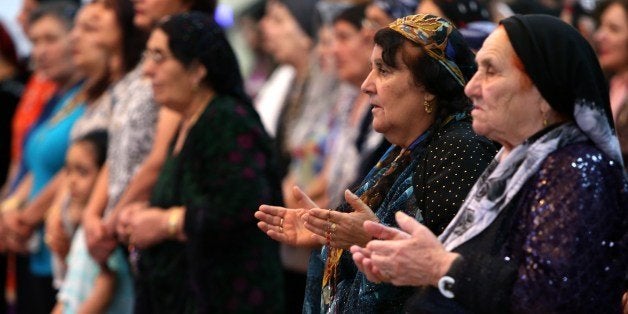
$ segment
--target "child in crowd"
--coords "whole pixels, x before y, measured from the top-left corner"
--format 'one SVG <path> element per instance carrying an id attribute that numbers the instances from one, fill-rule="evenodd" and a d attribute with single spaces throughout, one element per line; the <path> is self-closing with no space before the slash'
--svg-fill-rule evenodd
<path id="1" fill-rule="evenodd" d="M 72 239 L 81 220 L 82 212 L 87 203 L 93 187 L 106 157 L 107 145 L 107 132 L 99 129 L 75 140 L 67 152 L 65 166 L 65 173 L 67 177 L 67 196 L 59 202 L 60 206 L 54 209 L 61 219 L 54 220 L 60 224 L 63 231 L 68 238 Z M 60 293 L 53 313 L 77 312 L 82 313 L 97 313 L 104 312 L 114 292 L 115 286 L 115 275 L 103 264 L 102 270 L 96 279 L 92 290 L 83 301 Z M 53 239 L 47 238 L 47 242 L 51 247 L 54 253 L 53 259 L 55 287 L 60 288 L 63 283 L 67 267 L 71 260 L 66 260 L 70 248 L 61 242 L 55 243 Z M 71 258 L 78 258 L 77 254 L 70 254 Z"/>

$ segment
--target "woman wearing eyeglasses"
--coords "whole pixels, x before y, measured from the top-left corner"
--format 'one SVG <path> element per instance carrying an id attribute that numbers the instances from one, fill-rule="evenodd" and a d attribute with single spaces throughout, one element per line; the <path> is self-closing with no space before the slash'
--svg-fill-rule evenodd
<path id="1" fill-rule="evenodd" d="M 283 311 L 282 277 L 277 244 L 258 232 L 253 214 L 259 203 L 282 200 L 270 140 L 244 89 L 236 58 L 220 27 L 207 16 L 199 13 L 187 13 L 173 16 L 157 26 L 148 40 L 144 71 L 151 81 L 156 102 L 182 115 L 182 120 L 151 197 L 149 207 L 131 209 L 120 216 L 119 223 L 131 245 L 139 249 L 136 312 L 143 313 L 224 313 L 228 312 L 279 313 Z"/>

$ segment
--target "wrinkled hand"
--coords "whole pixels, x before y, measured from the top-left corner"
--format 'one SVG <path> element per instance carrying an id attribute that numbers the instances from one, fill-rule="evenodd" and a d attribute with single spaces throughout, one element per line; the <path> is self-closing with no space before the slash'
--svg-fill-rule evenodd
<path id="1" fill-rule="evenodd" d="M 100 217 L 86 213 L 83 217 L 83 226 L 85 233 L 88 250 L 93 259 L 99 264 L 105 264 L 107 260 L 114 250 L 117 244 L 117 242 L 113 234 L 108 231 Z"/>
<path id="2" fill-rule="evenodd" d="M 52 210 L 48 216 L 46 220 L 46 225 L 44 239 L 45 239 L 45 243 L 49 246 L 50 250 L 59 256 L 64 259 L 67 255 L 69 251 L 70 247 L 70 237 L 66 233 L 64 229 L 62 221 L 60 211 Z"/>
<path id="3" fill-rule="evenodd" d="M 306 229 L 302 217 L 312 208 L 317 206 L 305 193 L 295 186 L 293 189 L 293 197 L 302 208 L 288 208 L 277 206 L 261 205 L 258 211 L 253 215 L 259 220 L 258 227 L 270 237 L 275 240 L 282 243 L 294 246 L 309 247 L 316 246 L 318 243 L 311 238 L 312 233 Z"/>
<path id="4" fill-rule="evenodd" d="M 438 280 L 447 272 L 454 260 L 458 255 L 445 250 L 442 245 L 431 231 L 411 217 L 401 212 L 396 212 L 396 218 L 397 222 L 403 231 L 370 222 L 364 222 L 364 229 L 374 237 L 382 240 L 372 240 L 363 248 L 355 246 L 351 248 L 354 260 L 361 271 L 366 274 L 368 279 L 374 282 L 385 281 L 398 286 L 412 286 L 437 285 Z"/>
<path id="5" fill-rule="evenodd" d="M 377 217 L 370 208 L 355 195 L 348 190 L 345 190 L 345 199 L 354 210 L 352 213 L 345 213 L 317 208 L 311 209 L 303 218 L 306 222 L 305 227 L 313 233 L 313 237 L 319 244 L 330 244 L 331 247 L 347 249 L 352 245 L 359 245 L 364 246 L 372 238 L 363 228 L 364 221 L 379 221 Z"/>
<path id="6" fill-rule="evenodd" d="M 8 250 L 18 253 L 26 253 L 28 250 L 28 242 L 33 232 L 34 227 L 26 223 L 22 213 L 16 210 L 3 213 L 3 223 L 5 238 L 5 243 Z"/>
<path id="7" fill-rule="evenodd" d="M 118 217 L 111 217 L 106 223 L 108 230 L 115 230 L 115 233 L 120 241 L 127 244 L 129 243 L 129 237 L 132 230 L 130 226 L 131 222 L 131 218 L 134 213 L 146 209 L 148 206 L 148 204 L 144 202 L 135 202 L 121 208 L 117 216 Z"/>
<path id="8" fill-rule="evenodd" d="M 145 249 L 163 241 L 168 238 L 168 232 L 167 228 L 168 222 L 168 211 L 157 208 L 150 208 L 142 210 L 137 210 L 132 213 L 129 221 L 128 228 L 130 228 L 129 244 L 141 249 Z"/>

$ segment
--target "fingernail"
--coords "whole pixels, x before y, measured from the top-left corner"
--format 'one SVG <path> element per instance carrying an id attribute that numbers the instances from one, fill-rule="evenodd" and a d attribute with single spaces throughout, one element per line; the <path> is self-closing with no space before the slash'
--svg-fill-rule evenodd
<path id="1" fill-rule="evenodd" d="M 402 212 L 401 211 L 397 211 L 395 214 L 396 219 L 399 220 L 403 220 L 407 219 L 407 215 L 406 215 Z"/>
<path id="2" fill-rule="evenodd" d="M 346 189 L 345 192 L 345 194 L 348 194 L 351 198 L 356 199 L 358 199 L 358 196 L 351 192 L 350 190 Z"/>

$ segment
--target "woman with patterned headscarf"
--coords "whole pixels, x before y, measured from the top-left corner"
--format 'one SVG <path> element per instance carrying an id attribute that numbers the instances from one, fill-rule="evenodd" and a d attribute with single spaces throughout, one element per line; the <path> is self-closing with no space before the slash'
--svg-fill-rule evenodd
<path id="1" fill-rule="evenodd" d="M 500 26 L 486 41 L 477 55 L 479 70 L 467 85 L 465 92 L 473 101 L 473 130 L 501 143 L 503 147 L 472 189 L 455 218 L 439 237 L 403 214 L 397 213 L 397 221 L 404 231 L 373 223 L 365 223 L 365 229 L 378 240 L 370 241 L 364 248 L 352 247 L 353 259 L 372 281 L 383 281 L 402 286 L 422 286 L 420 292 L 410 303 L 409 312 L 452 313 L 621 313 L 621 297 L 625 288 L 628 218 L 628 183 L 622 168 L 622 159 L 614 130 L 606 83 L 592 47 L 574 28 L 556 18 L 543 15 L 517 15 L 502 21 Z"/>
<path id="2" fill-rule="evenodd" d="M 451 219 L 463 196 L 494 154 L 496 149 L 488 140 L 473 133 L 469 113 L 470 103 L 462 91 L 466 81 L 476 69 L 472 54 L 454 27 L 444 19 L 428 15 L 415 15 L 398 20 L 376 34 L 371 60 L 372 69 L 362 86 L 362 91 L 369 95 L 372 108 L 374 129 L 383 134 L 392 145 L 354 192 L 346 191 L 344 203 L 334 210 L 319 208 L 303 195 L 301 197 L 304 210 L 262 205 L 255 216 L 262 221 L 257 225 L 272 238 L 285 243 L 304 246 L 323 245 L 321 254 L 324 265 L 311 258 L 307 281 L 319 284 L 309 284 L 304 313 L 334 313 L 339 312 L 362 313 L 400 312 L 406 300 L 412 293 L 413 289 L 371 282 L 357 269 L 348 250 L 351 245 L 364 245 L 372 238 L 362 228 L 363 221 L 369 220 L 395 226 L 394 213 L 400 210 L 414 217 L 436 233 L 441 232 Z M 319 302 L 312 301 L 312 295 L 320 296 Z M 417 200 L 413 196 L 414 192 L 423 196 Z"/>

